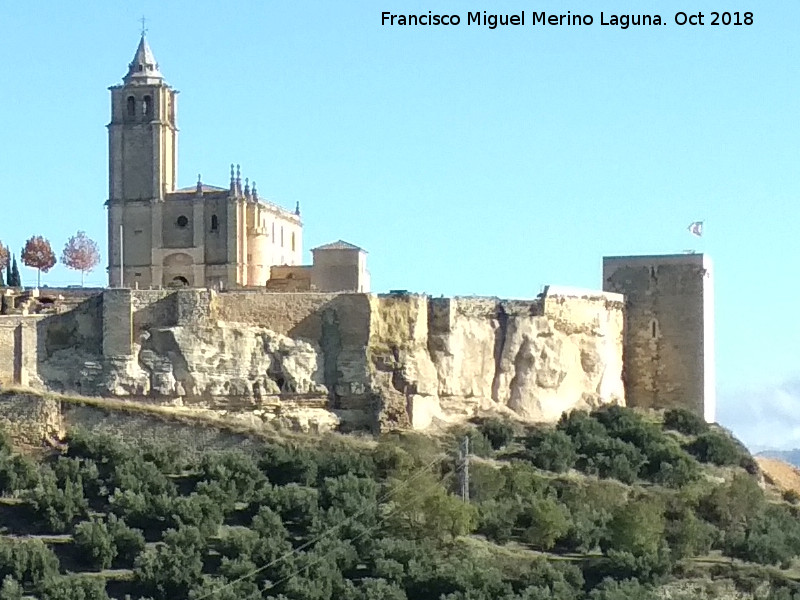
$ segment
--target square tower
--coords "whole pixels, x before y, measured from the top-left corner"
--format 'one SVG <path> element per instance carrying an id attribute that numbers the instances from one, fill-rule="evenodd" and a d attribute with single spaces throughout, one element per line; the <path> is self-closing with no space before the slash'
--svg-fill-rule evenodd
<path id="1" fill-rule="evenodd" d="M 603 290 L 625 294 L 624 375 L 627 405 L 654 408 L 684 408 L 704 417 L 709 423 L 715 420 L 716 396 L 715 388 L 713 271 L 710 257 L 703 254 L 603 257 Z"/>

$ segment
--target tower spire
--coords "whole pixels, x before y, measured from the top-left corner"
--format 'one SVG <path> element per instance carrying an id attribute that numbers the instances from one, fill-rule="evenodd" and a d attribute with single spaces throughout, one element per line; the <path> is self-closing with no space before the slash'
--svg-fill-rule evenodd
<path id="1" fill-rule="evenodd" d="M 141 34 L 140 41 L 132 61 L 129 65 L 129 70 L 123 80 L 126 84 L 135 83 L 141 83 L 146 84 L 159 83 L 163 81 L 163 76 L 159 70 L 159 66 L 149 45 L 145 37 L 146 29 L 143 27 Z"/>

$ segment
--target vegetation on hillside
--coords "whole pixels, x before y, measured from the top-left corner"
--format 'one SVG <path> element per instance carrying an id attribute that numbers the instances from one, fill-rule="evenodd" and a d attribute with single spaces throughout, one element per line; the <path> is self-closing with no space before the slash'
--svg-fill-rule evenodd
<path id="1" fill-rule="evenodd" d="M 0 600 L 9 600 L 27 594 L 43 599 L 274 600 L 634 600 L 652 598 L 678 580 L 694 581 L 692 589 L 673 589 L 669 598 L 716 598 L 715 580 L 725 580 L 746 592 L 757 589 L 765 600 L 800 599 L 790 568 L 800 551 L 800 521 L 794 504 L 769 500 L 759 486 L 752 458 L 732 437 L 683 411 L 668 411 L 660 423 L 625 408 L 609 407 L 589 413 L 573 411 L 553 426 L 526 428 L 493 418 L 438 439 L 412 434 L 387 435 L 375 442 L 331 436 L 264 443 L 252 451 L 210 451 L 198 454 L 164 442 L 134 444 L 80 430 L 70 432 L 63 449 L 38 461 L 15 452 L 6 438 L 0 438 L 0 490 L 3 494 L 0 547 Z M 465 434 L 472 440 L 468 503 L 457 497 L 460 441 Z"/>

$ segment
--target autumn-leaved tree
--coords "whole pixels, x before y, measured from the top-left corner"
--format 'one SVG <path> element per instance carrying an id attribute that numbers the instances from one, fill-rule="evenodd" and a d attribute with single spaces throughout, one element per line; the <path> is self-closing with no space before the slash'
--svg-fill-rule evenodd
<path id="1" fill-rule="evenodd" d="M 0 242 L 0 286 L 7 285 L 4 281 L 3 274 L 3 270 L 6 269 L 9 263 L 9 255 L 8 248 Z"/>
<path id="2" fill-rule="evenodd" d="M 56 257 L 48 240 L 41 236 L 32 236 L 26 243 L 21 252 L 22 263 L 29 267 L 37 269 L 37 287 L 40 286 L 41 273 L 49 271 L 56 263 Z"/>
<path id="3" fill-rule="evenodd" d="M 96 267 L 100 260 L 100 256 L 98 244 L 87 236 L 84 231 L 78 231 L 76 235 L 72 236 L 67 242 L 62 253 L 61 261 L 70 269 L 81 271 L 81 285 L 84 285 L 84 278 L 86 273 L 91 271 Z"/>

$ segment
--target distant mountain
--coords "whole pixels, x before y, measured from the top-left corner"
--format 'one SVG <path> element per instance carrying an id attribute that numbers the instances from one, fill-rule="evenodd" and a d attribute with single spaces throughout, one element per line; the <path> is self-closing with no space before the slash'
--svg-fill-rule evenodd
<path id="1" fill-rule="evenodd" d="M 772 458 L 784 461 L 800 468 L 800 449 L 793 449 L 791 450 L 768 450 L 757 453 L 756 456 L 760 456 L 768 458 Z"/>

